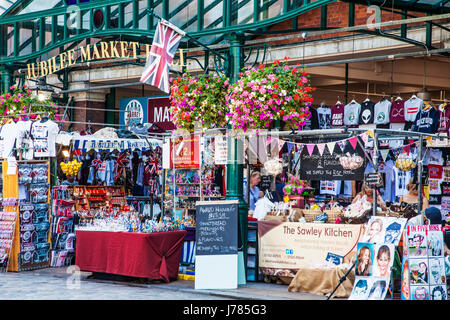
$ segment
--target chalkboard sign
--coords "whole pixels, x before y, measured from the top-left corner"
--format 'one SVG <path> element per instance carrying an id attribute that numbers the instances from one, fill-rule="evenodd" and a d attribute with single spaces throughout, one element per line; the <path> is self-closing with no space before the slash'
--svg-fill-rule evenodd
<path id="1" fill-rule="evenodd" d="M 326 147 L 321 157 L 316 146 L 311 156 L 308 154 L 306 144 L 301 154 L 300 173 L 301 179 L 306 180 L 350 180 L 361 181 L 364 179 L 365 163 L 366 162 L 363 150 L 358 143 L 354 151 L 349 142 L 343 152 L 337 144 L 336 144 L 332 153 Z M 342 167 L 339 160 L 339 156 L 347 153 L 360 155 L 364 160 L 363 166 L 355 170 L 347 170 Z M 319 141 L 318 143 L 322 143 L 327 141 Z"/>
<path id="2" fill-rule="evenodd" d="M 271 188 L 273 177 L 270 175 L 263 175 L 262 174 L 261 179 L 259 186 L 260 190 L 264 192 L 267 190 L 270 190 Z"/>
<path id="3" fill-rule="evenodd" d="M 382 174 L 380 173 L 369 173 L 365 175 L 365 182 L 367 186 L 372 187 L 383 187 L 383 181 Z"/>
<path id="4" fill-rule="evenodd" d="M 238 248 L 238 201 L 201 201 L 196 203 L 196 255 L 220 255 L 237 254 Z"/>

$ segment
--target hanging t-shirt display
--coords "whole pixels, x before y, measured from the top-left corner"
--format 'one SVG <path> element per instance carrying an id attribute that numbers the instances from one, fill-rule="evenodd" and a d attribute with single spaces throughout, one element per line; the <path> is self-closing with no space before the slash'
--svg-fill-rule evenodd
<path id="1" fill-rule="evenodd" d="M 438 149 L 432 148 L 428 148 L 425 153 L 423 161 L 423 165 L 435 164 L 443 166 L 442 165 L 444 164 L 444 160 L 442 156 L 442 151 Z"/>
<path id="2" fill-rule="evenodd" d="M 305 120 L 305 124 L 302 129 L 303 130 L 312 130 L 317 129 L 319 128 L 317 110 L 314 108 L 310 107 L 309 109 L 311 113 L 311 117 L 310 118 Z"/>
<path id="3" fill-rule="evenodd" d="M 405 102 L 404 106 L 405 108 L 404 113 L 405 121 L 411 122 L 414 121 L 417 114 L 421 109 L 423 105 L 423 100 L 415 96 L 414 96 Z"/>
<path id="4" fill-rule="evenodd" d="M 42 120 L 33 123 L 31 131 L 32 136 L 34 140 L 34 157 L 52 157 L 56 156 L 56 150 L 55 145 L 56 141 L 56 137 L 59 131 L 59 128 L 57 124 L 51 120 L 42 121 Z"/>
<path id="5" fill-rule="evenodd" d="M 338 103 L 331 107 L 331 126 L 334 127 L 340 127 L 344 126 L 344 110 L 345 108 L 343 104 L 339 103 Z"/>
<path id="6" fill-rule="evenodd" d="M 344 125 L 349 126 L 351 126 L 358 125 L 359 121 L 359 118 L 361 107 L 362 106 L 354 101 L 351 102 L 344 107 Z"/>
<path id="7" fill-rule="evenodd" d="M 442 182 L 438 179 L 428 179 L 429 193 L 431 195 L 439 195 L 443 194 L 441 193 L 440 182 Z"/>
<path id="8" fill-rule="evenodd" d="M 318 122 L 320 130 L 321 129 L 330 129 L 331 127 L 331 109 L 327 107 L 319 107 L 317 110 Z"/>
<path id="9" fill-rule="evenodd" d="M 393 123 L 404 123 L 405 121 L 405 112 L 404 114 L 405 108 L 405 101 L 403 100 L 394 100 L 392 103 L 391 107 L 390 116 L 390 122 Z"/>
<path id="10" fill-rule="evenodd" d="M 17 133 L 17 124 L 13 121 L 10 122 L 5 124 L 2 128 L 0 135 L 3 141 L 3 148 L 2 157 L 5 158 L 12 156 L 14 149 Z"/>
<path id="11" fill-rule="evenodd" d="M 448 133 L 450 126 L 450 103 L 448 104 L 442 104 L 438 107 L 439 115 L 439 126 L 437 132 L 440 133 L 444 133 L 448 135 Z"/>
<path id="12" fill-rule="evenodd" d="M 389 123 L 389 120 L 391 104 L 392 103 L 385 99 L 375 104 L 374 109 L 374 123 L 377 124 L 385 124 Z"/>
<path id="13" fill-rule="evenodd" d="M 442 179 L 443 175 L 443 167 L 439 165 L 429 164 L 428 166 L 428 170 L 429 178 L 432 179 Z"/>
<path id="14" fill-rule="evenodd" d="M 22 153 L 23 159 L 28 160 L 33 160 L 33 141 L 31 135 L 31 128 L 33 123 L 30 119 L 26 121 L 21 121 L 17 122 L 17 131 L 16 148 Z"/>
<path id="15" fill-rule="evenodd" d="M 425 107 L 417 114 L 412 127 L 412 131 L 426 133 L 430 133 L 432 134 L 436 133 L 439 126 L 439 112 L 435 109 L 430 106 L 425 109 Z"/>
<path id="16" fill-rule="evenodd" d="M 375 103 L 369 100 L 365 100 L 361 105 L 361 110 L 359 118 L 359 124 L 361 125 L 368 124 L 372 124 L 374 121 L 374 109 Z"/>
<path id="17" fill-rule="evenodd" d="M 399 197 L 403 196 L 408 193 L 407 186 L 409 182 L 413 176 L 412 171 L 404 171 L 397 169 L 399 168 L 393 167 L 394 172 L 395 190 L 395 197 Z"/>

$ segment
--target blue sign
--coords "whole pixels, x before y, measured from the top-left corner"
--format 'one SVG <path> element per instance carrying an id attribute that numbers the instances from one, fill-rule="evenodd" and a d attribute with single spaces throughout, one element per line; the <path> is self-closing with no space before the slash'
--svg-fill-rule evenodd
<path id="1" fill-rule="evenodd" d="M 125 112 L 120 112 L 120 124 L 129 125 L 135 124 L 134 125 L 146 123 L 148 122 L 148 101 L 149 97 L 141 97 L 137 98 L 132 98 L 120 99 L 120 110 Z"/>

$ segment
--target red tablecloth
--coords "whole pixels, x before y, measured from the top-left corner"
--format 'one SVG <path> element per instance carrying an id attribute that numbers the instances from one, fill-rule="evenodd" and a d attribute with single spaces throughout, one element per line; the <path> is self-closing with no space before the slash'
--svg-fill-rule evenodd
<path id="1" fill-rule="evenodd" d="M 183 242 L 187 231 L 179 231 L 152 233 L 103 232 L 91 231 L 76 231 L 76 265 L 83 271 L 87 271 L 98 272 L 154 279 L 161 279 L 169 283 L 169 278 L 177 278 L 178 274 Z"/>

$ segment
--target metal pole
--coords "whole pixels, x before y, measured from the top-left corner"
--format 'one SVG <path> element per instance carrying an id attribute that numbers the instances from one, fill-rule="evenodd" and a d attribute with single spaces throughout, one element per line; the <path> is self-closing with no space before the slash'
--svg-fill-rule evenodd
<path id="1" fill-rule="evenodd" d="M 422 213 L 422 176 L 423 168 L 422 163 L 423 143 L 423 135 L 419 137 L 418 158 L 418 211 L 420 215 L 421 213 L 422 219 L 422 225 L 424 221 L 424 213 Z"/>
<path id="2" fill-rule="evenodd" d="M 378 171 L 378 135 L 375 131 L 374 136 L 374 149 L 373 164 L 375 173 L 379 172 Z M 373 216 L 376 216 L 377 214 L 377 188 L 378 187 L 374 186 L 373 191 Z"/>

